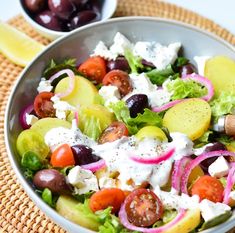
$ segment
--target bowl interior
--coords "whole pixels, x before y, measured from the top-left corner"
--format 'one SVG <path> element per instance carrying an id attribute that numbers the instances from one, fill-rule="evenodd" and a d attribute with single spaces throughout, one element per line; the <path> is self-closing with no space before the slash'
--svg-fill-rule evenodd
<path id="1" fill-rule="evenodd" d="M 58 61 L 67 58 L 76 58 L 78 63 L 84 61 L 89 55 L 95 47 L 98 41 L 102 40 L 110 45 L 116 32 L 121 32 L 133 42 L 142 40 L 149 41 L 156 41 L 166 45 L 173 42 L 181 41 L 183 48 L 183 54 L 192 61 L 194 56 L 202 56 L 225 55 L 235 59 L 235 51 L 231 46 L 219 39 L 207 33 L 193 27 L 173 21 L 141 17 L 130 17 L 110 20 L 103 23 L 96 23 L 76 30 L 69 35 L 60 39 L 53 43 L 32 62 L 24 71 L 14 87 L 8 102 L 5 124 L 5 137 L 9 156 L 16 173 L 25 189 L 36 204 L 50 217 L 68 231 L 73 232 L 91 232 L 87 230 L 69 222 L 60 216 L 43 202 L 34 192 L 29 184 L 22 175 L 16 153 L 15 143 L 17 136 L 21 130 L 18 119 L 20 110 L 25 106 L 31 103 L 36 95 L 36 88 L 41 77 L 42 72 L 51 59 Z M 218 227 L 219 232 L 225 231 L 235 225 L 235 219 L 234 218 Z M 207 232 L 217 232 L 214 229 Z"/>

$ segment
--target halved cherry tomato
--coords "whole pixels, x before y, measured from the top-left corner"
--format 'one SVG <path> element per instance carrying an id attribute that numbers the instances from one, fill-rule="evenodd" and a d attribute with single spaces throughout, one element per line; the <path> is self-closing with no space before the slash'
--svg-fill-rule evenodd
<path id="1" fill-rule="evenodd" d="M 105 61 L 103 58 L 99 57 L 90 57 L 83 63 L 79 66 L 78 70 L 86 76 L 91 79 L 97 82 L 97 83 L 101 83 L 103 79 L 106 74 L 106 66 Z"/>
<path id="2" fill-rule="evenodd" d="M 121 70 L 113 70 L 109 72 L 105 75 L 105 76 L 102 82 L 105 85 L 112 85 L 116 86 L 119 90 L 120 94 L 123 96 L 127 95 L 128 93 L 132 91 L 132 87 L 130 81 L 128 73 L 125 72 Z"/>
<path id="3" fill-rule="evenodd" d="M 125 194 L 121 189 L 115 188 L 105 188 L 107 189 L 103 189 L 93 194 L 90 199 L 89 203 L 90 209 L 94 212 L 105 209 L 108 207 L 112 207 L 112 213 L 117 213 L 125 199 Z"/>
<path id="4" fill-rule="evenodd" d="M 201 176 L 193 185 L 191 190 L 191 194 L 194 195 L 198 195 L 200 198 L 200 200 L 207 199 L 213 202 L 222 202 L 223 198 L 224 187 L 223 186 L 221 182 L 215 178 L 208 175 L 203 175 L 205 176 Z"/>
<path id="5" fill-rule="evenodd" d="M 163 206 L 161 201 L 151 190 L 145 189 L 137 189 L 127 196 L 126 201 L 126 205 L 125 209 L 127 214 L 127 217 L 130 222 L 131 223 L 136 226 L 143 227 L 147 227 L 152 225 L 153 224 L 162 217 L 163 213 Z"/>
<path id="6" fill-rule="evenodd" d="M 114 122 L 104 130 L 99 139 L 98 142 L 101 144 L 108 142 L 112 142 L 122 137 L 123 136 L 128 136 L 128 130 L 126 126 L 123 122 Z"/>
<path id="7" fill-rule="evenodd" d="M 50 163 L 51 163 L 53 167 L 63 167 L 75 165 L 75 161 L 71 147 L 67 144 L 64 144 L 60 146 L 52 153 Z"/>
<path id="8" fill-rule="evenodd" d="M 50 117 L 55 117 L 55 110 L 53 106 L 53 102 L 51 101 L 51 97 L 55 96 L 54 95 L 53 93 L 49 92 L 42 92 L 36 96 L 34 102 L 34 111 L 36 112 L 37 116 L 41 118 Z"/>

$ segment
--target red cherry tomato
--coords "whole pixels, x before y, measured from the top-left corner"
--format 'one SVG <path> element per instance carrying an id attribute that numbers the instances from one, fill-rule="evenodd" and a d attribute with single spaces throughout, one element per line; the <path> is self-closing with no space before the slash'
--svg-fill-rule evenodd
<path id="1" fill-rule="evenodd" d="M 145 189 L 137 189 L 127 196 L 126 201 L 126 205 L 125 209 L 127 214 L 127 217 L 130 222 L 131 223 L 136 226 L 143 227 L 147 227 L 152 225 L 153 224 L 163 216 L 163 206 L 161 201 L 151 190 Z"/>
<path id="2" fill-rule="evenodd" d="M 108 207 L 112 207 L 112 213 L 117 213 L 125 199 L 125 194 L 121 189 L 115 188 L 105 188 L 107 189 L 103 189 L 93 194 L 90 199 L 89 203 L 90 209 L 94 212 L 105 209 Z"/>
<path id="3" fill-rule="evenodd" d="M 132 87 L 130 81 L 128 73 L 125 72 L 121 70 L 113 70 L 109 72 L 105 75 L 105 76 L 102 82 L 105 85 L 112 85 L 116 86 L 119 90 L 120 94 L 123 96 L 127 95 L 128 93 L 132 91 Z"/>
<path id="4" fill-rule="evenodd" d="M 103 79 L 106 74 L 106 66 L 105 61 L 103 58 L 99 57 L 90 57 L 83 63 L 79 66 L 78 70 L 86 76 L 92 80 L 96 81 L 97 83 L 101 83 Z"/>
<path id="5" fill-rule="evenodd" d="M 198 195 L 200 198 L 200 200 L 207 199 L 213 202 L 222 202 L 223 198 L 224 187 L 223 186 L 221 182 L 215 178 L 208 175 L 203 175 L 205 176 L 201 176 L 193 185 L 191 190 L 191 194 L 194 195 Z"/>
<path id="6" fill-rule="evenodd" d="M 126 126 L 123 122 L 114 122 L 109 126 L 107 127 L 101 135 L 98 141 L 101 144 L 108 142 L 112 142 L 122 137 L 123 136 L 128 136 L 128 130 Z"/>
<path id="7" fill-rule="evenodd" d="M 36 112 L 37 116 L 41 118 L 50 117 L 55 117 L 55 110 L 53 106 L 53 102 L 51 101 L 51 97 L 55 96 L 54 95 L 53 93 L 49 92 L 42 92 L 36 96 L 34 102 L 34 111 Z"/>
<path id="8" fill-rule="evenodd" d="M 51 163 L 53 167 L 63 167 L 75 165 L 75 161 L 71 147 L 67 144 L 63 144 L 54 151 L 51 156 L 51 160 L 50 163 Z"/>

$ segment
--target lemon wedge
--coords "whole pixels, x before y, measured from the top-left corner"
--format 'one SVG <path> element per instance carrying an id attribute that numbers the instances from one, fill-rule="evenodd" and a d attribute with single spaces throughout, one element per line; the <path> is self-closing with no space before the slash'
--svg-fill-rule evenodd
<path id="1" fill-rule="evenodd" d="M 39 43 L 6 23 L 0 21 L 0 52 L 4 55 L 10 60 L 16 64 L 21 66 L 25 66 L 31 62 L 34 57 L 45 48 L 45 46 Z"/>

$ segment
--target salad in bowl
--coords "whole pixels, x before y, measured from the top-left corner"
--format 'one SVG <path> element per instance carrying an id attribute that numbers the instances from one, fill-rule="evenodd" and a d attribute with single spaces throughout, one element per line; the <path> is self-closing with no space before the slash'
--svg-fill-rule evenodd
<path id="1" fill-rule="evenodd" d="M 72 57 L 62 61 L 52 60 L 45 68 L 37 88 L 37 94 L 32 102 L 21 110 L 20 119 L 22 130 L 17 137 L 16 146 L 24 175 L 31 183 L 36 193 L 49 205 L 65 218 L 88 229 L 99 232 L 145 232 L 149 233 L 172 232 L 198 232 L 225 222 L 232 216 L 232 209 L 235 204 L 235 163 L 235 149 L 231 119 L 233 120 L 234 100 L 233 86 L 227 83 L 234 77 L 233 65 L 234 61 L 224 56 L 194 56 L 194 62 L 181 55 L 183 46 L 180 41 L 164 45 L 154 41 L 141 41 L 133 42 L 120 32 L 116 32 L 111 46 L 99 40 L 90 56 L 79 64 Z M 226 69 L 221 77 L 221 63 Z"/>

